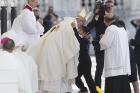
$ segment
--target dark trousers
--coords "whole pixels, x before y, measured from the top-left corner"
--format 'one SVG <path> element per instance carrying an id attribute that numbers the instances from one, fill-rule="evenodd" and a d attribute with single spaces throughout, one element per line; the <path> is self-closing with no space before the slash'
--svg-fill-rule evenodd
<path id="1" fill-rule="evenodd" d="M 121 75 L 119 76 L 109 77 L 105 79 L 105 93 L 131 93 L 131 90 L 129 82 L 128 77 L 127 75 Z"/>
<path id="2" fill-rule="evenodd" d="M 134 63 L 135 61 L 138 69 L 138 74 L 140 79 L 140 49 L 135 49 L 134 52 Z"/>
<path id="3" fill-rule="evenodd" d="M 138 74 L 140 79 L 140 55 L 139 57 L 135 57 L 135 61 L 138 69 Z"/>
<path id="4" fill-rule="evenodd" d="M 84 91 L 82 92 L 87 91 L 87 89 L 84 85 L 84 84 L 81 79 L 82 74 L 83 75 L 89 88 L 90 92 L 91 93 L 98 93 L 96 91 L 96 87 L 93 79 L 91 73 L 91 62 L 85 63 L 87 62 L 83 63 L 85 62 L 81 63 L 79 63 L 78 68 L 78 76 L 76 78 L 76 83 L 77 87 L 81 90 L 79 91 Z"/>
<path id="5" fill-rule="evenodd" d="M 138 71 L 139 79 L 140 77 L 140 62 L 137 62 Z"/>
<path id="6" fill-rule="evenodd" d="M 101 89 L 101 77 L 103 72 L 104 62 L 104 51 L 100 51 L 100 48 L 98 47 L 94 47 L 95 51 L 96 63 L 96 69 L 95 74 L 95 78 L 94 78 L 96 86 L 99 86 Z"/>
<path id="7" fill-rule="evenodd" d="M 137 75 L 138 72 L 137 69 L 138 71 L 136 63 L 134 56 L 134 52 L 132 47 L 129 47 L 130 55 L 130 59 L 131 71 L 131 75 L 129 76 L 129 80 L 130 82 L 134 82 L 138 80 Z"/>

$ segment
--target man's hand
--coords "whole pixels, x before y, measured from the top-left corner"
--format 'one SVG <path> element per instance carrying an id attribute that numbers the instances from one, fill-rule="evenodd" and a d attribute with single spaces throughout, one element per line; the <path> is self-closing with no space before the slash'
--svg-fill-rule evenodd
<path id="1" fill-rule="evenodd" d="M 72 22 L 71 25 L 74 29 L 76 27 L 75 22 Z"/>
<path id="2" fill-rule="evenodd" d="M 43 19 L 41 18 L 39 18 L 38 21 L 42 26 L 43 24 Z"/>
<path id="3" fill-rule="evenodd" d="M 103 34 L 101 34 L 100 37 L 101 39 L 103 36 Z"/>

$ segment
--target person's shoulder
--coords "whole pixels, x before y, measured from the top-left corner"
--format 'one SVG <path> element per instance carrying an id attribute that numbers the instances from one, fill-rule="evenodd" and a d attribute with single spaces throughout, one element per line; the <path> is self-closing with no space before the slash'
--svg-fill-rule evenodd
<path id="1" fill-rule="evenodd" d="M 112 30 L 118 27 L 114 25 L 111 25 L 107 27 L 106 30 Z"/>
<path id="2" fill-rule="evenodd" d="M 84 40 L 82 41 L 89 42 L 88 38 L 86 37 L 81 39 Z"/>
<path id="3" fill-rule="evenodd" d="M 7 57 L 9 60 L 13 55 L 14 54 L 10 53 L 7 51 L 1 49 L 0 52 L 0 59 L 6 59 L 7 61 Z"/>
<path id="4" fill-rule="evenodd" d="M 112 25 L 109 26 L 110 30 L 112 28 L 119 28 L 117 26 L 112 24 Z"/>
<path id="5" fill-rule="evenodd" d="M 22 15 L 23 14 L 27 15 L 32 14 L 33 14 L 33 11 L 31 11 L 28 9 L 23 9 L 20 14 Z"/>
<path id="6" fill-rule="evenodd" d="M 111 25 L 107 27 L 105 32 L 108 33 L 114 34 L 117 33 L 118 29 L 119 28 L 115 25 Z"/>
<path id="7" fill-rule="evenodd" d="M 51 16 L 47 14 L 47 16 L 46 14 L 44 18 L 50 18 Z"/>

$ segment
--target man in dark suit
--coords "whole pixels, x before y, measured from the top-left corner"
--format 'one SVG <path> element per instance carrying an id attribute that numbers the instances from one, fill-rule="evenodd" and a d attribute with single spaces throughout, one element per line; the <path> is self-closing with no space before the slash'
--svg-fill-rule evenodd
<path id="1" fill-rule="evenodd" d="M 50 28 L 56 24 L 55 22 L 57 21 L 58 17 L 59 16 L 55 14 L 53 10 L 53 7 L 51 5 L 48 10 L 48 14 L 44 17 L 43 21 L 43 25 L 45 30 L 44 33 L 46 33 L 49 29 L 50 31 Z"/>
<path id="2" fill-rule="evenodd" d="M 134 59 L 137 64 L 139 77 L 140 77 L 140 20 L 139 18 L 136 22 L 136 23 L 133 21 L 131 21 L 132 25 L 137 29 L 136 34 L 134 39 L 131 39 L 130 43 L 132 43 L 130 44 L 134 46 Z"/>
<path id="3" fill-rule="evenodd" d="M 95 78 L 95 83 L 97 87 L 98 85 L 101 89 L 101 78 L 103 70 L 104 64 L 104 51 L 100 51 L 100 44 L 99 46 L 100 37 L 103 33 L 104 34 L 106 27 L 104 23 L 104 15 L 107 15 L 105 14 L 112 16 L 113 14 L 113 8 L 114 2 L 112 0 L 108 0 L 107 2 L 106 0 L 106 5 L 104 6 L 103 2 L 99 1 L 101 2 L 96 2 L 95 14 L 91 22 L 87 25 L 89 27 L 87 28 L 93 29 L 95 26 L 96 36 L 95 38 L 94 38 L 92 43 L 94 47 L 96 60 L 96 65 L 97 63 L 96 67 Z"/>

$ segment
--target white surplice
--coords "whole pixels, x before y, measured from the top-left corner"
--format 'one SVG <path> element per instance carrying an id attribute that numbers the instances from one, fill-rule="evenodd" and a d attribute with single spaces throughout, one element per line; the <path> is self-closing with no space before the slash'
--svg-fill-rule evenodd
<path id="1" fill-rule="evenodd" d="M 11 29 L 7 32 L 2 35 L 2 39 L 4 37 L 8 37 L 14 40 L 16 44 L 16 46 L 23 46 L 27 48 L 35 42 L 37 41 L 35 40 L 38 40 L 41 34 L 42 35 L 44 31 L 44 28 L 43 27 L 38 21 L 37 22 L 35 17 L 33 11 L 30 11 L 29 9 L 25 9 L 21 11 L 20 15 L 17 16 L 14 21 Z"/>
<path id="2" fill-rule="evenodd" d="M 129 47 L 128 40 L 128 36 L 126 30 L 122 27 L 118 27 L 114 25 L 109 26 L 106 30 L 105 33 L 101 39 L 99 43 L 100 43 L 101 49 L 101 50 L 105 50 L 104 61 L 104 73 L 105 77 L 109 77 L 121 75 L 129 75 L 131 74 L 130 65 Z"/>
<path id="3" fill-rule="evenodd" d="M 6 51 L 0 50 L 0 71 L 7 71 L 12 72 L 15 76 L 15 80 L 17 80 L 18 92 L 19 93 L 34 93 L 32 90 L 32 89 L 31 85 L 30 80 L 23 64 L 20 60 L 18 60 L 16 56 L 11 53 L 10 53 Z M 8 77 L 9 79 L 10 81 L 10 77 Z M 6 76 L 5 78 L 7 78 Z"/>
<path id="4" fill-rule="evenodd" d="M 76 38 L 72 26 L 71 28 L 71 23 L 76 20 L 72 19 L 74 18 L 65 18 L 64 21 L 60 22 L 57 26 L 55 26 L 51 29 L 35 44 L 31 47 L 29 48 L 28 53 L 34 58 L 38 65 L 39 73 L 39 79 L 42 83 L 40 85 L 40 90 L 55 92 L 61 93 L 62 92 L 67 92 L 71 91 L 70 87 L 72 82 L 75 78 L 77 75 L 77 68 L 79 52 L 79 43 Z"/>

